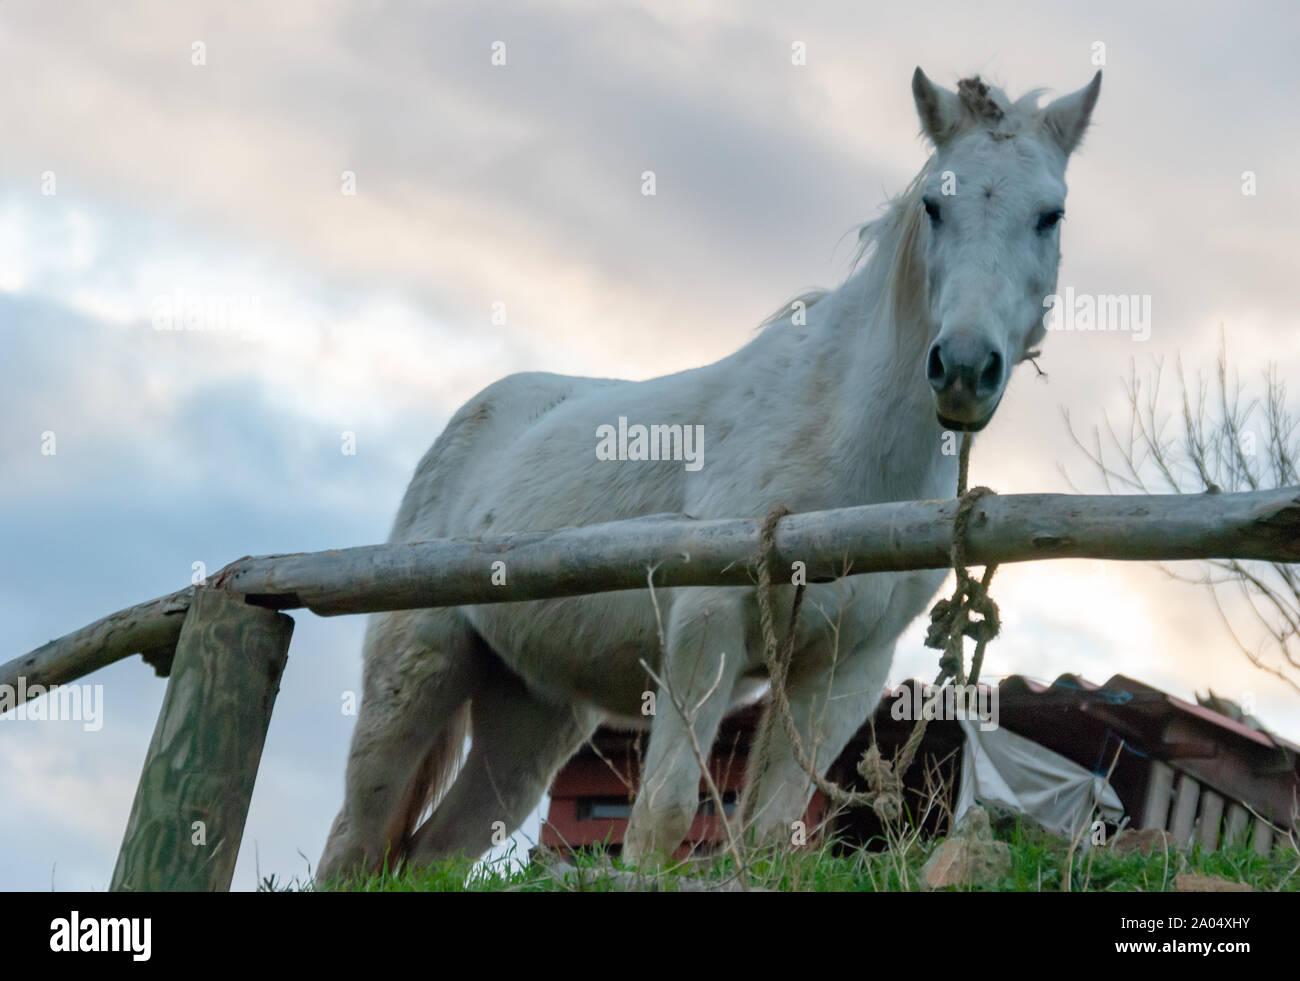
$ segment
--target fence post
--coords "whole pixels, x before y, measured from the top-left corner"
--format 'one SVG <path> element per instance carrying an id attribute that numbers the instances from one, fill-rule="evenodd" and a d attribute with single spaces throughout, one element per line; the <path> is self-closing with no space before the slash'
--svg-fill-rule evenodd
<path id="1" fill-rule="evenodd" d="M 1191 845 L 1200 794 L 1200 787 L 1197 781 L 1187 773 L 1181 773 L 1178 779 L 1174 810 L 1169 830 L 1179 847 Z"/>
<path id="2" fill-rule="evenodd" d="M 265 738 L 293 630 L 293 620 L 284 614 L 246 604 L 241 597 L 220 589 L 197 589 L 179 636 L 167 690 L 146 758 L 110 887 L 113 891 L 224 891 L 229 889 Z"/>
<path id="3" fill-rule="evenodd" d="M 1220 843 L 1220 834 L 1225 803 L 1223 796 L 1209 790 L 1204 790 L 1201 797 L 1201 810 L 1198 840 L 1203 850 L 1210 852 L 1218 850 Z"/>
<path id="4" fill-rule="evenodd" d="M 1253 828 L 1252 847 L 1256 854 L 1266 856 L 1270 851 L 1273 840 L 1273 829 L 1269 822 L 1262 817 L 1256 817 Z"/>
<path id="5" fill-rule="evenodd" d="M 1147 829 L 1166 829 L 1170 807 L 1170 798 L 1175 774 L 1173 769 L 1161 761 L 1153 760 L 1149 769 L 1147 792 L 1142 818 L 1142 828 Z"/>

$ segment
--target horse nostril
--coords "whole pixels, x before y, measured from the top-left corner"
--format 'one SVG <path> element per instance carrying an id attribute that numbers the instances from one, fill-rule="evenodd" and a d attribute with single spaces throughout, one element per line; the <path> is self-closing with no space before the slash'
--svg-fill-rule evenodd
<path id="1" fill-rule="evenodd" d="M 990 353 L 978 380 L 978 394 L 983 395 L 996 392 L 1002 383 L 1002 357 L 995 351 Z"/>
<path id="2" fill-rule="evenodd" d="M 931 348 L 927 360 L 927 378 L 934 389 L 939 392 L 946 386 L 947 374 L 940 352 L 940 345 L 936 342 Z"/>

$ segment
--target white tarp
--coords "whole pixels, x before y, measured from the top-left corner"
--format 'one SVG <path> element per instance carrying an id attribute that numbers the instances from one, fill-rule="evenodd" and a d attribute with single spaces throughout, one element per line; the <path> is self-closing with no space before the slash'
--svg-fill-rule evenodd
<path id="1" fill-rule="evenodd" d="M 955 819 L 959 820 L 974 802 L 999 805 L 1030 816 L 1046 828 L 1072 836 L 1096 819 L 1093 814 L 1094 804 L 1107 823 L 1118 823 L 1123 815 L 1122 803 L 1105 779 L 1031 740 L 1001 728 L 983 731 L 973 722 L 962 719 L 960 723 L 965 736 L 962 772 Z"/>

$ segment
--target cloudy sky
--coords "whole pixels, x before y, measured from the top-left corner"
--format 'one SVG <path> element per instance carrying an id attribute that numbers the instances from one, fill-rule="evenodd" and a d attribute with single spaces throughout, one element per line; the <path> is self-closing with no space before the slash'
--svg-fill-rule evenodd
<path id="1" fill-rule="evenodd" d="M 0 8 L 0 134 L 0 661 L 115 610 L 186 585 L 196 561 L 213 570 L 240 556 L 382 542 L 414 464 L 458 406 L 487 383 L 518 369 L 643 379 L 716 360 L 743 345 L 764 315 L 807 286 L 838 283 L 848 270 L 850 230 L 906 184 L 926 159 L 908 86 L 915 65 L 946 86 L 975 71 L 1011 91 L 1078 89 L 1104 60 L 1103 92 L 1085 146 L 1072 162 L 1061 283 L 1085 292 L 1150 295 L 1152 334 L 1050 334 L 1039 380 L 1021 371 L 975 454 L 975 478 L 1004 492 L 1059 491 L 1097 484 L 1061 421 L 1064 407 L 1081 428 L 1126 414 L 1121 377 L 1161 357 L 1211 369 L 1222 328 L 1230 357 L 1248 382 L 1272 359 L 1288 377 L 1300 366 L 1292 287 L 1300 240 L 1297 15 L 1290 3 L 1161 7 L 1099 1 L 1068 13 L 1025 4 L 555 0 L 529 3 L 123 3 L 7 1 Z M 1300 738 L 1300 699 L 1244 662 L 1205 595 L 1148 566 L 1066 562 L 1003 569 L 996 585 L 1007 628 L 988 656 L 992 674 L 1132 676 L 1189 699 L 1198 690 L 1254 699 L 1258 716 L 1292 739 Z M 87 679 L 104 687 L 104 727 L 0 721 L 0 888 L 106 889 L 164 686 L 134 658 Z M 362 620 L 300 614 L 234 884 L 306 874 L 337 810 L 352 719 L 339 711 L 342 692 L 359 687 Z M 901 641 L 891 681 L 934 673 L 917 624 Z M 168 314 L 217 297 L 229 301 L 203 331 L 158 331 Z M 656 172 L 656 196 L 640 193 L 644 170 Z M 355 433 L 356 455 L 341 453 L 342 433 Z M 1257 194 L 1243 194 L 1243 171 L 1255 173 Z"/>

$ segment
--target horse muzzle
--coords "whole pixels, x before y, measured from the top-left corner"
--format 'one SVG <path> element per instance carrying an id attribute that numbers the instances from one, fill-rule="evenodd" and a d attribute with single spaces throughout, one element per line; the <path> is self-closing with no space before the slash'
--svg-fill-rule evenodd
<path id="1" fill-rule="evenodd" d="M 932 345 L 927 356 L 926 375 L 935 395 L 938 420 L 944 428 L 967 432 L 980 431 L 990 421 L 1001 399 L 1007 375 L 1005 360 L 997 349 L 979 333 L 967 330 L 944 335 Z"/>

